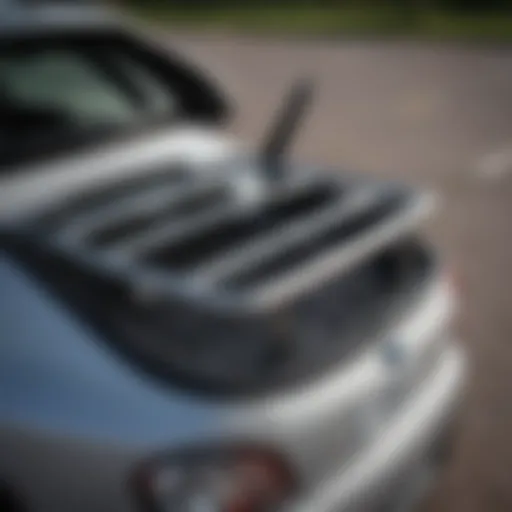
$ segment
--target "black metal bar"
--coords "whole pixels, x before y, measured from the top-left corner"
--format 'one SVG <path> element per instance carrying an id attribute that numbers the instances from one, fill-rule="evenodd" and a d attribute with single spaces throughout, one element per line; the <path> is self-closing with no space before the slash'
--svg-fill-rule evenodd
<path id="1" fill-rule="evenodd" d="M 281 179 L 284 173 L 283 160 L 284 156 L 296 133 L 307 108 L 311 102 L 313 94 L 313 83 L 308 80 L 302 80 L 295 84 L 292 88 L 279 114 L 262 147 L 261 156 L 262 170 L 268 178 L 272 180 Z"/>

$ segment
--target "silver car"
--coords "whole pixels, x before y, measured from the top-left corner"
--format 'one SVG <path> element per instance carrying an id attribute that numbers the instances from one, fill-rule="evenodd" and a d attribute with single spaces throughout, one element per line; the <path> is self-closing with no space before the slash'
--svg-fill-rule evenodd
<path id="1" fill-rule="evenodd" d="M 286 149 L 310 95 L 307 85 L 296 86 L 261 152 L 250 152 L 221 129 L 229 114 L 228 102 L 206 75 L 122 20 L 90 7 L 26 8 L 3 1 L 0 24 L 0 509 L 5 512 L 167 512 L 321 512 L 401 510 L 415 505 L 446 458 L 465 381 L 465 357 L 450 327 L 454 300 L 448 274 L 419 230 L 432 211 L 432 197 L 397 184 L 287 160 Z"/>

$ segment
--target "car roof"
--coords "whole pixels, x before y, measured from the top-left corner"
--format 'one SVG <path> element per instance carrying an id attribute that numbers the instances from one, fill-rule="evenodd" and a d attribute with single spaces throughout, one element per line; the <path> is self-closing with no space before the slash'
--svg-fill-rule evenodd
<path id="1" fill-rule="evenodd" d="M 24 35 L 64 28 L 68 30 L 92 27 L 102 27 L 116 24 L 116 19 L 112 11 L 96 2 L 84 0 L 0 0 L 0 35 Z"/>

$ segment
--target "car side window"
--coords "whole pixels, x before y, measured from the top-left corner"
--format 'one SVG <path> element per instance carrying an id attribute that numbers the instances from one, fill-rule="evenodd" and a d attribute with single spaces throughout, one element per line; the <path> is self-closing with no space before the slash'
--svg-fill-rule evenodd
<path id="1" fill-rule="evenodd" d="M 169 90 L 163 86 L 161 79 L 151 72 L 147 67 L 141 66 L 139 62 L 132 56 L 126 53 L 121 53 L 117 54 L 113 53 L 109 59 L 116 62 L 117 69 L 130 79 L 144 99 L 146 109 L 156 115 L 168 112 L 177 112 L 179 107 L 177 98 L 169 93 Z"/>
<path id="2" fill-rule="evenodd" d="M 77 127 L 89 127 L 98 124 L 108 124 L 131 123 L 146 116 L 171 116 L 176 108 L 176 103 L 170 91 L 146 67 L 120 52 L 110 52 L 108 56 L 96 57 L 77 50 L 62 48 L 51 48 L 16 54 L 2 58 L 0 64 L 0 75 L 4 94 L 13 106 L 25 109 L 35 109 L 55 112 Z"/>
<path id="3" fill-rule="evenodd" d="M 104 79 L 95 67 L 81 56 L 66 50 L 49 50 L 26 55 L 17 55 L 3 60 L 0 70 L 3 81 L 4 93 L 14 105 L 26 108 L 48 109 L 61 112 L 78 124 L 85 125 L 105 120 L 120 121 L 128 121 L 134 117 L 136 110 L 129 97 L 118 90 L 115 85 Z"/>
<path id="4" fill-rule="evenodd" d="M 58 34 L 54 36 L 7 40 L 0 45 L 0 165 L 12 165 L 103 142 L 109 137 L 118 138 L 171 123 L 190 122 L 222 123 L 230 116 L 230 109 L 226 99 L 213 83 L 191 64 L 150 43 L 125 34 L 113 32 L 104 34 L 77 34 L 73 36 Z"/>

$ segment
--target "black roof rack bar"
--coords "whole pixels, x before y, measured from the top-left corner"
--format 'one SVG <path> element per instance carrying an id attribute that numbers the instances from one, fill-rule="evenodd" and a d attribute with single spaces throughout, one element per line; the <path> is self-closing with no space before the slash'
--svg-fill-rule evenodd
<path id="1" fill-rule="evenodd" d="M 112 247 L 111 250 L 122 252 L 136 258 L 167 245 L 171 245 L 189 236 L 193 236 L 202 232 L 212 230 L 223 223 L 244 216 L 254 215 L 254 206 L 245 204 L 234 199 L 186 220 L 181 220 L 177 225 L 167 220 L 134 237 Z M 269 195 L 255 207 L 260 208 L 266 208 L 271 204 L 293 196 L 308 187 L 310 182 L 302 181 L 288 182 L 286 188 L 274 187 L 269 190 Z"/>
<path id="2" fill-rule="evenodd" d="M 171 211 L 175 207 L 211 192 L 220 191 L 222 187 L 217 183 L 202 183 L 195 181 L 185 181 L 177 183 L 160 186 L 123 199 L 114 204 L 96 209 L 88 213 L 75 217 L 58 232 L 59 239 L 75 243 L 85 239 L 96 231 L 101 231 L 109 228 L 120 222 L 126 221 L 141 215 L 165 214 L 166 211 Z"/>
<path id="3" fill-rule="evenodd" d="M 182 167 L 171 167 L 167 166 L 161 166 L 147 174 L 139 174 L 126 176 L 122 182 L 116 181 L 116 174 L 104 176 L 98 176 L 96 183 L 88 184 L 86 188 L 69 192 L 64 188 L 61 192 L 65 195 L 63 200 L 45 209 L 41 206 L 37 207 L 34 214 L 29 214 L 27 218 L 37 219 L 39 226 L 53 235 L 67 225 L 71 224 L 70 219 L 79 219 L 101 208 L 106 208 L 115 203 L 122 203 L 125 199 L 129 200 L 134 196 L 138 196 L 147 191 L 151 191 L 169 185 L 175 186 L 186 181 L 190 181 L 190 171 L 187 175 Z M 38 210 L 43 211 L 41 215 L 37 214 Z"/>
<path id="4" fill-rule="evenodd" d="M 243 295 L 226 294 L 221 290 L 199 283 L 187 274 L 174 273 L 147 265 L 120 254 L 110 254 L 104 251 L 85 251 L 78 246 L 71 246 L 67 244 L 54 243 L 50 249 L 79 267 L 100 279 L 117 284 L 125 288 L 135 299 L 139 298 L 144 301 L 149 300 L 157 300 L 161 303 L 170 302 L 179 302 L 225 314 L 253 314 L 249 302 L 245 301 Z M 48 246 L 45 241 L 38 239 L 43 248 L 47 250 Z"/>
<path id="5" fill-rule="evenodd" d="M 157 249 L 167 244 L 172 244 L 186 237 L 210 228 L 216 225 L 221 221 L 237 214 L 240 209 L 232 204 L 221 204 L 214 208 L 206 211 L 202 211 L 192 216 L 185 220 L 174 222 L 170 219 L 160 222 L 143 232 L 127 238 L 108 247 L 107 251 L 115 254 L 117 253 L 124 254 L 131 258 L 136 258 L 143 257 L 144 254 L 152 250 Z"/>
<path id="6" fill-rule="evenodd" d="M 322 284 L 334 276 L 338 277 L 366 259 L 379 250 L 413 229 L 432 212 L 434 205 L 433 196 L 425 195 L 419 198 L 409 199 L 407 207 L 399 208 L 398 212 L 393 215 L 384 218 L 375 225 L 368 229 L 350 244 L 342 243 L 326 252 L 321 252 L 309 262 L 278 277 L 274 277 L 255 289 L 250 289 L 256 309 L 269 309 L 278 307 L 283 303 L 296 299 L 306 292 Z"/>
<path id="7" fill-rule="evenodd" d="M 246 270 L 274 257 L 298 244 L 308 243 L 317 235 L 334 224 L 340 224 L 347 221 L 359 213 L 376 205 L 382 194 L 368 187 L 350 191 L 347 197 L 338 198 L 337 200 L 326 205 L 314 215 L 306 214 L 301 218 L 283 227 L 279 227 L 250 241 L 243 246 L 202 265 L 200 269 L 194 270 L 194 275 L 209 282 L 217 282 Z"/>

